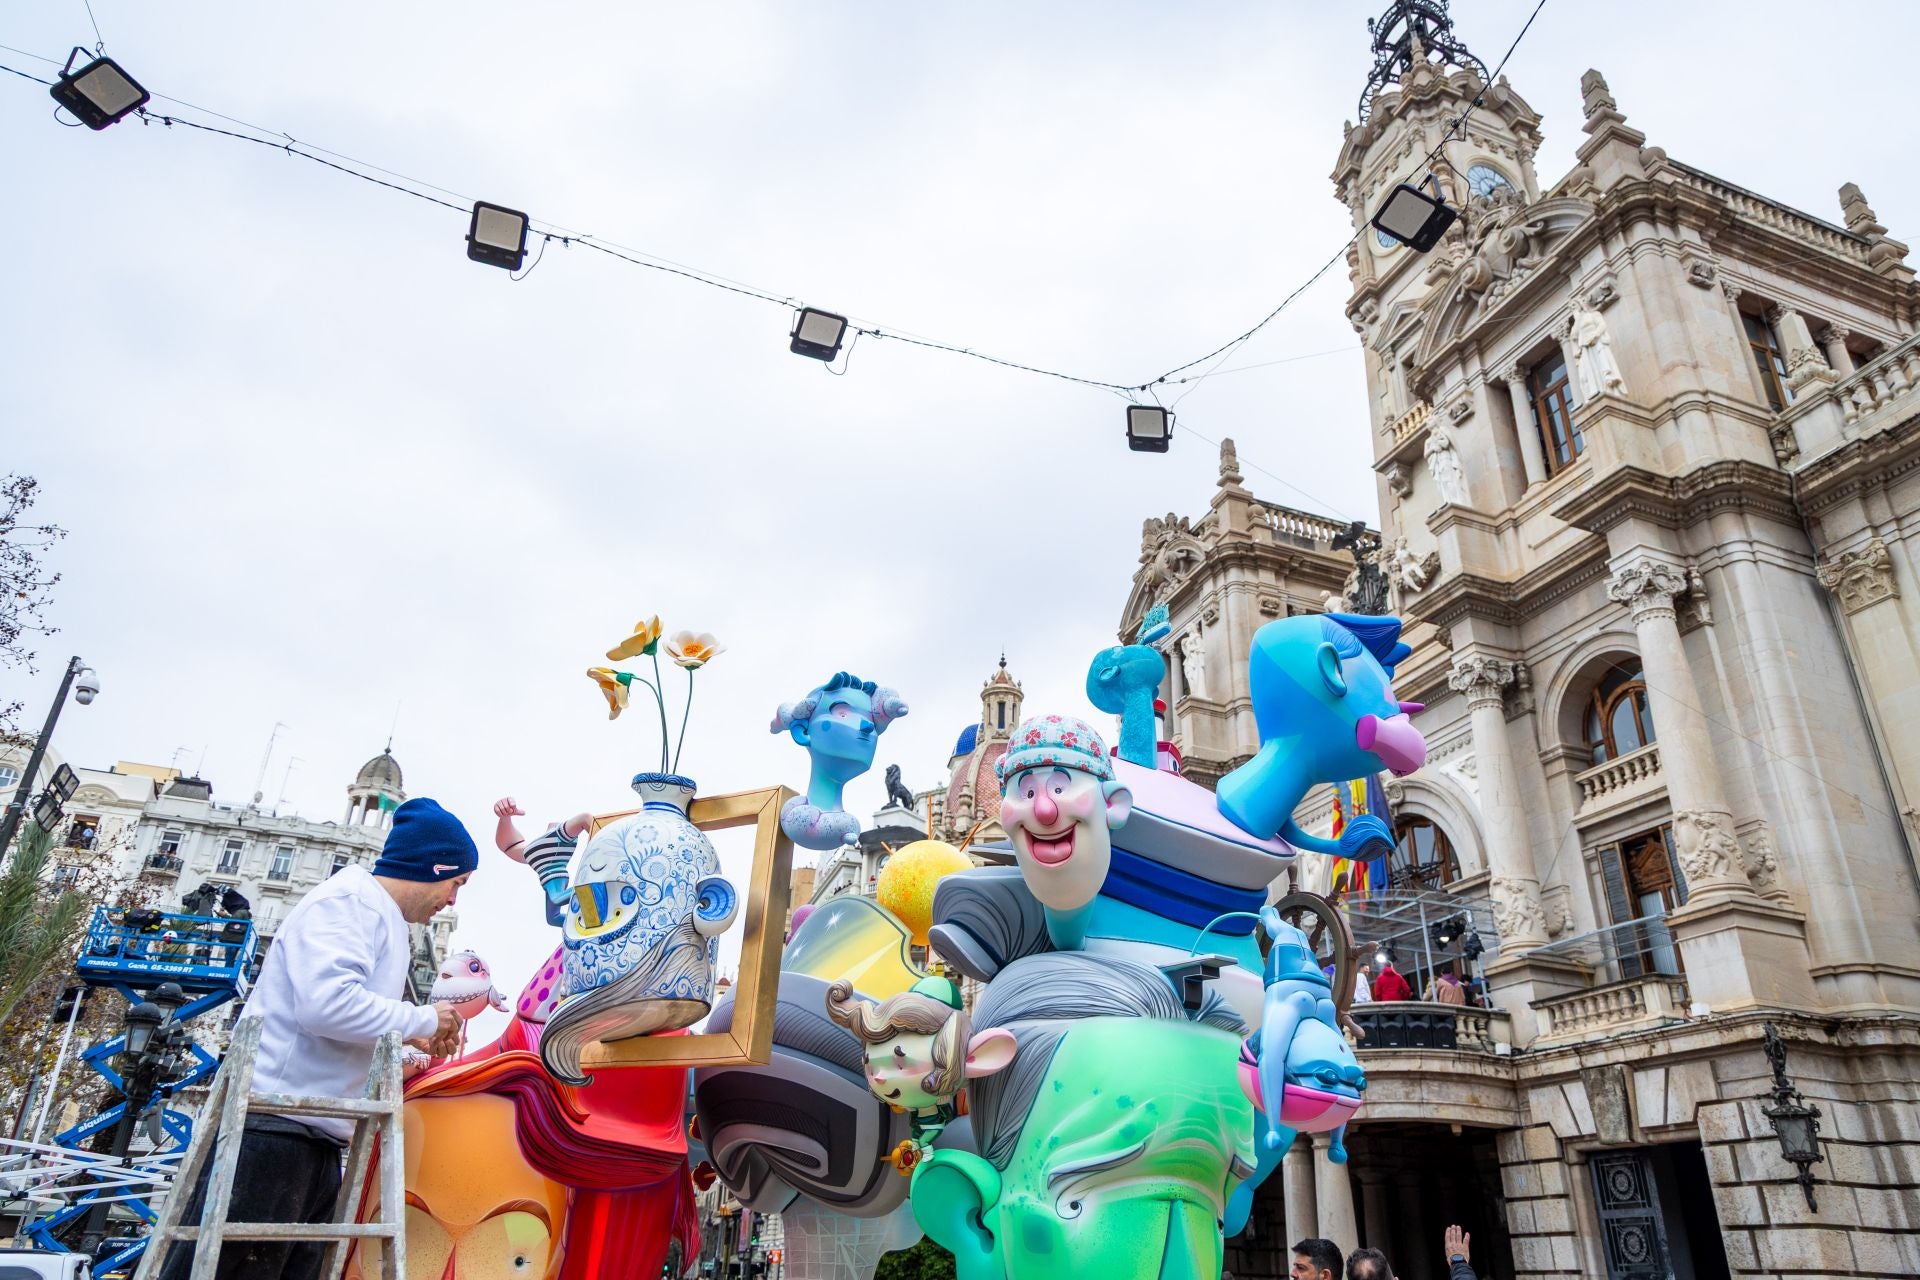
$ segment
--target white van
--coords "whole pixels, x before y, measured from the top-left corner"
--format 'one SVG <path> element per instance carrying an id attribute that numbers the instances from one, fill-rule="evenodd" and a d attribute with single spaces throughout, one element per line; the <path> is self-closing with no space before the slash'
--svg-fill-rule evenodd
<path id="1" fill-rule="evenodd" d="M 91 1280 L 90 1260 L 85 1254 L 27 1249 L 0 1248 L 0 1280 Z"/>

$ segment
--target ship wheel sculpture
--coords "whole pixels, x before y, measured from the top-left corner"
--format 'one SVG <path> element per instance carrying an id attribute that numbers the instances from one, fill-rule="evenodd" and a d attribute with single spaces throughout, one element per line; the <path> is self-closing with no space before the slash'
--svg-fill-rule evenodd
<path id="1" fill-rule="evenodd" d="M 1274 905 L 1283 921 L 1303 931 L 1316 958 L 1323 964 L 1333 964 L 1332 986 L 1335 1005 L 1340 1024 L 1352 1032 L 1357 1040 L 1366 1034 L 1349 1015 L 1355 989 L 1355 970 L 1359 960 L 1351 930 L 1345 918 L 1330 900 L 1318 894 L 1293 889 Z M 1261 947 L 1264 955 L 1271 942 L 1262 932 Z"/>

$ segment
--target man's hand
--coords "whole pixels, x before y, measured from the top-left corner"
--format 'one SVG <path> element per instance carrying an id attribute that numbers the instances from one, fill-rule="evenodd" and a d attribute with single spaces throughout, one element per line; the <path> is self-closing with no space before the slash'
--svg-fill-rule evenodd
<path id="1" fill-rule="evenodd" d="M 1470 1233 L 1465 1232 L 1457 1225 L 1448 1225 L 1444 1235 L 1444 1253 L 1450 1265 L 1455 1256 L 1470 1262 Z"/>

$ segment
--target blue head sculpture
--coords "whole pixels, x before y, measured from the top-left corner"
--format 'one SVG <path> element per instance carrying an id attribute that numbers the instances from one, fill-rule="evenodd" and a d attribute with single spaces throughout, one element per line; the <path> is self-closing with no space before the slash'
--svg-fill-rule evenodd
<path id="1" fill-rule="evenodd" d="M 1261 746 L 1256 756 L 1217 784 L 1218 809 L 1244 831 L 1263 837 L 1278 834 L 1296 847 L 1349 857 L 1381 839 L 1391 844 L 1392 836 L 1378 816 L 1364 814 L 1348 824 L 1338 843 L 1309 835 L 1295 825 L 1292 813 L 1314 784 L 1342 782 L 1387 770 L 1403 777 L 1425 762 L 1425 742 L 1408 717 L 1423 707 L 1395 699 L 1391 684 L 1394 668 L 1411 650 L 1399 640 L 1401 624 L 1397 618 L 1326 613 L 1269 622 L 1255 634 L 1249 661 L 1250 690 Z"/>
<path id="2" fill-rule="evenodd" d="M 1265 1007 L 1260 1029 L 1244 1042 L 1241 1059 L 1243 1088 L 1265 1119 L 1264 1149 L 1277 1155 L 1290 1145 L 1296 1132 L 1332 1132 L 1329 1159 L 1344 1163 L 1343 1133 L 1348 1120 L 1359 1109 L 1366 1086 L 1365 1076 L 1340 1027 L 1330 984 L 1317 963 L 1305 933 L 1283 921 L 1274 908 L 1261 911 L 1261 924 L 1273 941 L 1264 965 Z"/>
<path id="3" fill-rule="evenodd" d="M 896 692 L 842 671 L 797 702 L 780 705 L 772 722 L 771 733 L 787 733 L 810 754 L 811 772 L 806 796 L 791 799 L 782 810 L 781 821 L 784 834 L 803 847 L 819 850 L 835 849 L 858 835 L 860 820 L 844 810 L 842 800 L 845 784 L 871 769 L 880 735 L 893 720 L 906 716 L 909 708 Z"/>

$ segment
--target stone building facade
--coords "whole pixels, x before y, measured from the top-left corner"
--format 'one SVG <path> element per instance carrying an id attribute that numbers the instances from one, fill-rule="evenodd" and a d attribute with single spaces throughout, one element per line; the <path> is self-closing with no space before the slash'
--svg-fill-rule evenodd
<path id="1" fill-rule="evenodd" d="M 1915 853 L 1920 747 L 1914 534 L 1920 517 L 1920 296 L 1911 267 L 1854 184 L 1841 188 L 1837 222 L 1790 208 L 1670 157 L 1631 124 L 1598 71 L 1580 81 L 1585 136 L 1571 171 L 1547 183 L 1534 172 L 1540 117 L 1505 79 L 1491 85 L 1445 30 L 1444 5 L 1396 3 L 1382 22 L 1385 74 L 1342 142 L 1332 180 L 1354 217 L 1348 313 L 1366 348 L 1384 571 L 1415 650 L 1395 681 L 1431 746 L 1426 768 L 1386 787 L 1402 842 L 1393 864 L 1439 894 L 1492 905 L 1479 963 L 1494 1009 L 1459 1012 L 1415 1003 L 1402 1011 L 1450 1029 L 1373 1037 L 1361 1049 L 1372 1087 L 1344 1171 L 1302 1142 L 1228 1261 L 1237 1276 L 1285 1274 L 1284 1241 L 1315 1233 L 1385 1247 L 1404 1280 L 1443 1275 L 1438 1232 L 1451 1220 L 1470 1226 L 1481 1275 L 1597 1278 L 1920 1275 L 1920 864 Z M 1211 511 L 1197 522 L 1149 521 L 1150 555 L 1121 619 L 1125 639 L 1150 601 L 1168 602 L 1182 637 L 1199 598 L 1217 601 L 1218 631 L 1202 635 L 1205 697 L 1176 697 L 1173 729 L 1203 781 L 1255 750 L 1241 657 L 1254 628 L 1290 607 L 1269 563 L 1221 533 L 1223 510 L 1260 507 L 1224 477 Z M 1426 256 L 1377 235 L 1367 221 L 1393 186 L 1431 168 L 1461 219 Z M 1821 1114 L 1812 1205 L 1765 1110 L 1776 1075 L 1762 1047 L 1770 1023 L 1786 1048 L 1785 1073 Z M 1324 796 L 1298 816 L 1324 830 Z"/>

